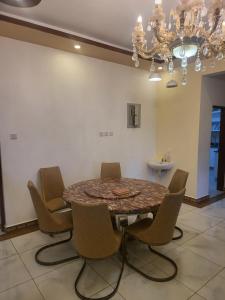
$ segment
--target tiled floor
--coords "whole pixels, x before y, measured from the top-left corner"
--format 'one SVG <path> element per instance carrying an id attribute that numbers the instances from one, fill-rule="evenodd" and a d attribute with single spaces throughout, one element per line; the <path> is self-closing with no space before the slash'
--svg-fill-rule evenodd
<path id="1" fill-rule="evenodd" d="M 166 254 L 176 261 L 179 271 L 175 280 L 165 283 L 151 282 L 136 273 L 126 266 L 118 293 L 111 299 L 118 300 L 157 300 L 161 299 L 174 300 L 225 300 L 225 199 L 202 209 L 196 208 L 183 204 L 177 224 L 184 229 L 184 236 L 181 240 L 175 241 L 166 246 L 157 249 Z M 51 267 L 45 267 L 35 264 L 34 255 L 38 248 L 57 239 L 43 234 L 38 231 L 23 236 L 0 242 L 0 300 L 38 300 L 42 299 L 51 300 L 74 300 L 78 299 L 74 292 L 74 281 L 82 263 L 80 259 L 63 265 Z M 117 279 L 120 263 L 118 255 L 106 260 L 97 262 L 90 262 L 79 288 L 86 296 L 95 298 L 104 296 L 111 291 Z M 132 262 L 150 274 L 157 276 L 164 276 L 171 273 L 171 267 L 156 255 L 150 253 L 146 247 L 134 241 L 128 245 L 128 253 Z M 45 253 L 46 258 L 53 258 L 74 255 L 72 244 L 64 244 Z M 56 238 L 63 239 L 63 235 Z"/>

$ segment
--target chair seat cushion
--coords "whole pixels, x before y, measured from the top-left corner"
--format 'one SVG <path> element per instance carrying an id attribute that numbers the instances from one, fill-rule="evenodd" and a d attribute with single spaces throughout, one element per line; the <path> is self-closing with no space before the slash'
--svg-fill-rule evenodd
<path id="1" fill-rule="evenodd" d="M 46 203 L 47 207 L 50 212 L 54 212 L 59 210 L 62 209 L 66 208 L 66 205 L 63 199 L 61 198 L 53 198 L 55 199 L 48 200 Z"/>
<path id="2" fill-rule="evenodd" d="M 58 224 L 59 229 L 61 232 L 69 230 L 72 230 L 73 228 L 72 211 L 71 209 L 70 211 L 58 212 L 53 213 L 53 216 L 54 218 Z"/>

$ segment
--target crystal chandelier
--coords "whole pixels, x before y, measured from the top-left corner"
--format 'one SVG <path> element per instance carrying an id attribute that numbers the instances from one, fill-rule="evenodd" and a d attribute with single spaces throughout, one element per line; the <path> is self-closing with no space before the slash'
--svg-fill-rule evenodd
<path id="1" fill-rule="evenodd" d="M 220 60 L 224 59 L 225 45 L 225 5 L 223 0 L 211 0 L 210 4 L 207 8 L 204 0 L 180 0 L 176 8 L 171 10 L 169 16 L 166 16 L 163 10 L 162 0 L 155 0 L 155 5 L 153 15 L 149 18 L 147 26 L 147 33 L 144 31 L 141 16 L 139 16 L 136 25 L 132 34 L 133 52 L 132 60 L 137 68 L 139 65 L 139 57 L 152 60 L 150 71 L 150 75 L 156 72 L 156 68 L 155 61 L 159 61 L 167 66 L 168 72 L 172 74 L 174 71 L 174 58 L 179 59 L 181 68 L 182 77 L 181 84 L 187 85 L 187 72 L 188 62 L 195 60 L 195 71 L 198 72 L 203 69 L 203 58 L 210 58 Z"/>

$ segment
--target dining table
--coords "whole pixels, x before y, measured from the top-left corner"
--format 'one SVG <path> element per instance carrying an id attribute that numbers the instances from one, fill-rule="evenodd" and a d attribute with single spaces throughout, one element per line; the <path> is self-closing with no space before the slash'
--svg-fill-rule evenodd
<path id="1" fill-rule="evenodd" d="M 112 179 L 102 179 L 99 178 L 95 179 L 81 181 L 72 185 L 65 189 L 63 196 L 64 201 L 70 204 L 76 202 L 91 205 L 106 203 L 109 210 L 112 215 L 126 215 L 143 214 L 151 212 L 153 208 L 158 207 L 162 202 L 168 190 L 165 186 L 159 184 L 148 180 L 128 178 Z M 126 191 L 123 193 L 117 193 L 117 191 Z"/>

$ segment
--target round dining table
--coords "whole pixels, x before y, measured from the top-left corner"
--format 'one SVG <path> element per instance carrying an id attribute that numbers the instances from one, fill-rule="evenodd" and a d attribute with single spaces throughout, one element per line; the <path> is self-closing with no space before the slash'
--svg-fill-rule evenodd
<path id="1" fill-rule="evenodd" d="M 162 202 L 168 189 L 160 184 L 145 180 L 126 178 L 119 179 L 95 179 L 78 182 L 70 186 L 64 191 L 63 198 L 65 201 L 71 204 L 75 202 L 92 205 L 102 203 L 107 204 L 110 212 L 115 215 L 121 215 L 143 214 L 151 212 L 152 208 L 159 206 Z"/>

